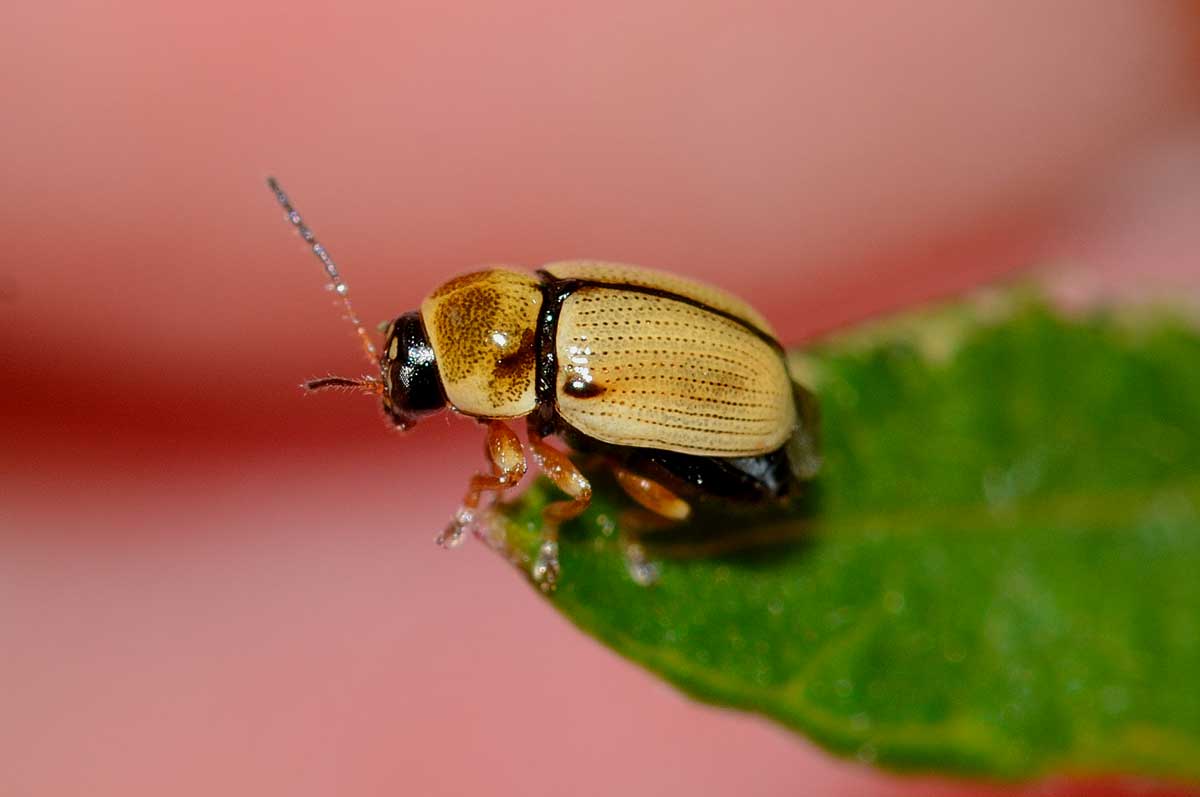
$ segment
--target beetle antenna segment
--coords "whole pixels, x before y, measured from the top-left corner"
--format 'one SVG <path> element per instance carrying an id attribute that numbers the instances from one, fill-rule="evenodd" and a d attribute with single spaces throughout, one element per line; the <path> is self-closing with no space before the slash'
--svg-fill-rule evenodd
<path id="1" fill-rule="evenodd" d="M 288 221 L 294 226 L 315 255 L 322 263 L 331 283 L 331 289 L 340 297 L 347 315 L 362 343 L 365 354 L 372 366 L 378 366 L 378 355 L 375 345 L 353 307 L 348 294 L 348 287 L 342 278 L 334 262 L 323 245 L 318 242 L 310 228 L 306 225 L 274 177 L 268 177 L 267 184 L 284 210 Z M 328 380 L 313 380 L 305 386 L 314 389 L 336 385 L 326 384 L 314 385 Z M 344 380 L 358 385 L 363 386 L 354 380 Z M 340 386 L 346 387 L 351 385 L 344 384 Z"/>
<path id="2" fill-rule="evenodd" d="M 308 380 L 303 385 L 303 389 L 310 391 L 317 391 L 325 389 L 358 389 L 374 395 L 381 395 L 384 391 L 384 384 L 368 375 L 357 379 L 342 377 L 330 376 Z"/>

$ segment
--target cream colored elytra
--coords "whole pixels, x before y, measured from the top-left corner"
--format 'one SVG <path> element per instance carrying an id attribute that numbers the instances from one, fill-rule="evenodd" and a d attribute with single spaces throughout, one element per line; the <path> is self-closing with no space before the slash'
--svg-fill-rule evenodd
<path id="1" fill-rule="evenodd" d="M 762 338 L 771 335 L 770 326 L 751 306 L 722 290 L 673 275 L 619 264 L 575 261 L 551 264 L 543 270 L 554 278 L 582 283 L 563 302 L 557 315 L 556 356 L 556 408 L 564 421 L 583 434 L 606 443 L 715 457 L 749 457 L 780 449 L 794 433 L 797 422 L 794 388 L 780 350 Z M 421 312 L 448 400 L 459 412 L 486 418 L 513 418 L 532 413 L 536 407 L 537 325 L 543 297 L 537 278 L 500 268 L 467 275 L 448 282 L 423 302 Z"/>
<path id="2" fill-rule="evenodd" d="M 667 272 L 621 264 L 596 261 L 560 261 L 544 266 L 543 270 L 560 279 L 577 279 L 600 283 L 626 285 L 647 288 L 675 293 L 741 319 L 773 337 L 774 333 L 767 320 L 745 301 L 721 289 Z"/>
<path id="3" fill-rule="evenodd" d="M 680 453 L 722 457 L 754 456 L 781 448 L 794 431 L 796 416 L 793 388 L 780 353 L 740 324 L 689 304 L 656 296 L 600 287 L 580 289 L 565 300 L 559 319 L 557 347 L 560 364 L 557 397 L 558 412 L 569 425 L 589 436 L 613 444 L 669 450 Z M 599 389 L 586 398 L 573 395 L 571 381 L 581 376 Z"/>

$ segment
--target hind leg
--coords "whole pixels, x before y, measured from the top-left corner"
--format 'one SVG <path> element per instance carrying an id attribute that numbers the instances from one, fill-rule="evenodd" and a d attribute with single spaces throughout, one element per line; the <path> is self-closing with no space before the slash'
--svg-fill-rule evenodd
<path id="1" fill-rule="evenodd" d="M 654 480 L 639 475 L 620 467 L 613 467 L 613 473 L 619 485 L 638 505 L 652 513 L 651 517 L 643 517 L 639 520 L 633 517 L 626 517 L 621 524 L 621 542 L 627 571 L 634 581 L 643 586 L 649 586 L 657 581 L 660 570 L 658 564 L 647 559 L 644 546 L 637 541 L 641 532 L 669 526 L 686 519 L 690 516 L 691 509 L 689 504 L 670 490 Z"/>
<path id="2" fill-rule="evenodd" d="M 619 485 L 638 504 L 658 516 L 673 521 L 682 521 L 689 517 L 691 509 L 688 503 L 657 482 L 619 467 L 614 467 L 613 471 Z"/>

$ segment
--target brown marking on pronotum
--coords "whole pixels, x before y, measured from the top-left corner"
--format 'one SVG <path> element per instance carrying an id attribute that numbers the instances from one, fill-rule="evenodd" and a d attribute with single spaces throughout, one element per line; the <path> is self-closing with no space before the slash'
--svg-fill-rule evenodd
<path id="1" fill-rule="evenodd" d="M 517 401 L 525 390 L 536 365 L 536 350 L 533 329 L 525 329 L 522 334 L 516 350 L 501 357 L 496 360 L 488 386 L 490 399 L 497 404 L 503 401 Z"/>
<path id="2" fill-rule="evenodd" d="M 477 283 L 486 281 L 493 277 L 494 271 L 484 270 L 463 275 L 453 278 L 440 286 L 430 295 L 430 298 L 440 298 L 463 288 Z"/>

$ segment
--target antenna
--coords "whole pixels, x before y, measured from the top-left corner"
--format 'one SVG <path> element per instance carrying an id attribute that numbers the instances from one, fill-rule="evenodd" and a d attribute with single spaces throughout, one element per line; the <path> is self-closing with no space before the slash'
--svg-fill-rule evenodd
<path id="1" fill-rule="evenodd" d="M 375 345 L 353 307 L 348 294 L 348 287 L 342 278 L 334 262 L 323 245 L 319 243 L 310 229 L 303 221 L 299 213 L 293 206 L 275 178 L 268 176 L 267 185 L 285 212 L 287 220 L 296 227 L 300 235 L 323 265 L 331 283 L 329 287 L 340 297 L 348 318 L 360 339 L 367 358 L 372 366 L 378 367 L 378 355 Z M 326 385 L 313 384 L 312 389 Z M 324 380 L 313 380 L 318 383 Z"/>

